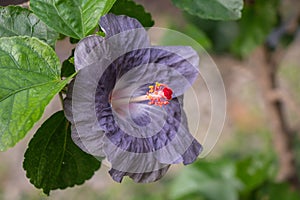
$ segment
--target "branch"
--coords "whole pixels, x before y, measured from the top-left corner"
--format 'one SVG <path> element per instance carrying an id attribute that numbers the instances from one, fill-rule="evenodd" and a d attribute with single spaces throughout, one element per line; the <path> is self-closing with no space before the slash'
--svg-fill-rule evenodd
<path id="1" fill-rule="evenodd" d="M 285 106 L 280 94 L 280 88 L 278 84 L 277 70 L 278 66 L 278 62 L 281 56 L 278 55 L 277 52 L 271 52 L 266 48 L 258 49 L 254 54 L 252 60 L 251 65 L 255 67 L 255 76 L 260 87 L 267 115 L 270 128 L 272 130 L 274 147 L 277 153 L 279 161 L 279 165 L 278 180 L 283 181 L 289 181 L 294 187 L 298 187 L 300 182 L 297 173 L 295 162 L 295 156 L 293 150 L 293 140 L 294 136 L 293 132 L 290 128 L 285 115 Z"/>

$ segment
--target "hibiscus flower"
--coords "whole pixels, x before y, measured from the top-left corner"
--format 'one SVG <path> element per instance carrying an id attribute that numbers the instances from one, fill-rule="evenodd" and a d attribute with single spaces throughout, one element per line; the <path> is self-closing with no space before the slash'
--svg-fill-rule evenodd
<path id="1" fill-rule="evenodd" d="M 69 85 L 67 96 L 65 100 L 65 115 L 72 124 L 72 139 L 81 149 L 100 159 L 106 158 L 111 165 L 110 174 L 115 181 L 121 182 L 124 176 L 129 176 L 136 182 L 152 182 L 161 178 L 167 171 L 170 165 L 177 163 L 189 164 L 195 161 L 202 150 L 202 146 L 193 137 L 189 132 L 186 115 L 183 109 L 183 94 L 194 82 L 199 74 L 198 69 L 199 58 L 197 54 L 191 47 L 181 46 L 151 46 L 146 30 L 142 26 L 137 20 L 126 16 L 117 16 L 110 13 L 100 18 L 100 25 L 105 34 L 105 37 L 95 35 L 85 38 L 79 42 L 75 50 L 75 67 L 78 72 L 77 76 Z"/>

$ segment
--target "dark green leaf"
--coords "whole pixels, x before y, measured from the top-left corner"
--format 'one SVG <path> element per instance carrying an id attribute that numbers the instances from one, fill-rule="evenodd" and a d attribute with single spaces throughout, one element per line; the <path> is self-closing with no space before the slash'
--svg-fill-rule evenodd
<path id="1" fill-rule="evenodd" d="M 70 59 L 68 59 L 64 61 L 62 65 L 61 75 L 62 77 L 66 77 L 70 76 L 75 73 L 75 68 L 74 64 L 73 64 L 68 60 Z"/>
<path id="2" fill-rule="evenodd" d="M 235 20 L 241 18 L 241 11 L 243 7 L 243 0 L 190 0 L 172 0 L 175 5 L 193 15 L 196 15 L 200 17 L 205 19 L 222 20 Z"/>
<path id="3" fill-rule="evenodd" d="M 30 0 L 30 6 L 34 13 L 43 21 L 48 25 L 60 33 L 77 39 L 81 39 L 88 35 L 97 25 L 100 17 L 107 13 L 112 7 L 116 0 L 63 0 Z"/>
<path id="4" fill-rule="evenodd" d="M 76 72 L 75 70 L 74 61 L 73 63 L 71 62 L 74 58 L 74 50 L 73 48 L 71 56 L 62 63 L 61 76 L 64 77 L 68 77 L 75 73 Z"/>
<path id="5" fill-rule="evenodd" d="M 30 142 L 27 150 L 25 154 L 25 158 L 23 166 L 27 173 L 26 175 L 37 188 L 42 188 L 45 194 L 49 194 L 50 191 L 56 189 L 62 189 L 76 185 L 83 184 L 85 180 L 90 179 L 94 173 L 100 166 L 100 162 L 92 156 L 84 152 L 74 144 L 71 138 L 70 124 L 65 117 L 63 111 L 59 111 L 50 117 L 38 130 Z"/>
<path id="6" fill-rule="evenodd" d="M 2 151 L 13 146 L 26 135 L 26 134 L 41 117 L 46 106 L 55 95 L 68 83 L 68 79 L 61 81 L 60 74 L 60 61 L 52 48 L 45 43 L 35 38 L 15 36 L 16 37 L 0 38 L 0 123 L 0 150 Z"/>
<path id="7" fill-rule="evenodd" d="M 170 195 L 171 199 L 180 199 L 191 195 L 192 194 L 199 195 L 209 200 L 220 200 L 220 196 L 224 200 L 238 200 L 238 192 L 241 187 L 240 181 L 236 178 L 235 173 L 235 166 L 231 161 L 221 160 L 220 161 L 210 162 L 199 161 L 191 166 L 185 168 L 181 174 L 176 178 L 172 186 Z"/>
<path id="8" fill-rule="evenodd" d="M 126 15 L 130 17 L 135 18 L 145 27 L 151 27 L 154 25 L 154 21 L 153 21 L 150 13 L 146 12 L 143 6 L 135 3 L 134 1 L 130 0 L 118 0 L 113 6 L 111 10 L 109 11 L 117 15 Z"/>
<path id="9" fill-rule="evenodd" d="M 54 47 L 56 41 L 59 36 L 59 34 L 50 28 L 36 17 L 36 16 L 27 9 L 21 7 L 11 6 L 6 7 L 0 7 L 0 37 L 21 36 L 27 36 L 39 38 L 41 40 L 47 42 L 50 46 Z"/>
<path id="10" fill-rule="evenodd" d="M 73 44 L 77 44 L 80 40 L 79 39 L 69 38 L 70 43 Z"/>
<path id="11" fill-rule="evenodd" d="M 256 0 L 253 4 L 245 5 L 243 12 L 243 17 L 239 22 L 240 32 L 238 36 L 234 42 L 232 46 L 232 52 L 237 55 L 243 57 L 247 56 L 250 53 L 259 45 L 263 44 L 276 23 L 277 19 L 276 13 L 277 13 L 278 0 Z"/>

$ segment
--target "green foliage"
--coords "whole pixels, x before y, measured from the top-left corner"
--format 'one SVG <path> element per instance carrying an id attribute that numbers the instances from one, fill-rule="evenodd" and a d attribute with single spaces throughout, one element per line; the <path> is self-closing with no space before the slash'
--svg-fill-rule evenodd
<path id="1" fill-rule="evenodd" d="M 185 197 L 194 194 L 193 196 L 199 196 L 209 200 L 219 200 L 221 196 L 223 200 L 238 200 L 238 192 L 242 186 L 240 180 L 235 176 L 236 172 L 236 168 L 233 162 L 228 160 L 220 160 L 215 162 L 208 162 L 200 161 L 196 163 L 191 166 L 185 168 L 181 174 L 177 177 L 172 186 L 170 195 L 171 199 L 185 199 Z"/>
<path id="2" fill-rule="evenodd" d="M 271 200 L 298 200 L 300 199 L 300 195 L 298 191 L 295 191 L 291 189 L 288 183 L 268 183 L 258 191 L 257 196 L 256 194 L 255 199 L 260 200 L 266 200 L 264 199 Z"/>
<path id="3" fill-rule="evenodd" d="M 193 15 L 195 15 L 201 18 L 207 19 L 220 20 L 235 20 L 241 18 L 241 11 L 243 7 L 243 0 L 208 0 L 210 1 L 204 0 L 184 0 L 186 1 L 180 0 L 172 0 L 175 5 Z"/>
<path id="4" fill-rule="evenodd" d="M 74 59 L 74 50 L 72 50 L 72 55 L 62 63 L 61 76 L 62 77 L 68 77 L 75 73 L 75 69 L 74 62 L 71 61 Z"/>
<path id="5" fill-rule="evenodd" d="M 21 36 L 26 36 L 35 37 L 47 43 L 51 46 L 54 47 L 57 39 L 59 35 L 40 20 L 30 11 L 24 8 L 12 6 L 6 7 L 0 7 L 0 37 Z"/>
<path id="6" fill-rule="evenodd" d="M 64 61 L 62 65 L 61 75 L 62 77 L 66 77 L 70 76 L 75 73 L 75 68 L 74 64 L 71 63 L 69 59 L 68 59 Z"/>
<path id="7" fill-rule="evenodd" d="M 25 158 L 23 166 L 27 173 L 27 176 L 34 185 L 38 188 L 42 188 L 45 194 L 49 195 L 50 190 L 58 189 L 62 189 L 73 186 L 76 184 L 83 184 L 85 180 L 89 179 L 100 166 L 100 162 L 92 156 L 82 151 L 78 146 L 74 144 L 71 138 L 70 124 L 65 117 L 63 111 L 59 111 L 50 117 L 39 129 L 30 142 L 27 150 L 25 154 Z"/>
<path id="8" fill-rule="evenodd" d="M 171 29 L 167 29 L 163 30 L 163 36 L 159 41 L 161 45 L 172 46 L 177 45 L 181 45 L 190 46 L 199 52 L 203 51 L 203 49 L 210 49 L 212 45 L 210 40 L 203 31 L 196 26 L 192 24 L 187 24 L 187 25 L 183 27 L 171 26 Z M 181 31 L 180 32 L 171 30 L 174 29 Z M 182 32 L 186 33 L 184 34 L 180 33 Z"/>
<path id="9" fill-rule="evenodd" d="M 188 24 L 193 26 L 199 30 L 202 31 L 205 36 L 206 36 L 206 40 L 210 45 L 208 49 L 212 50 L 216 53 L 228 53 L 231 47 L 236 40 L 239 36 L 239 28 L 240 30 L 239 24 L 235 21 L 218 21 L 206 19 L 202 19 L 196 16 L 191 15 L 187 13 L 184 13 L 184 17 L 188 22 Z M 203 45 L 204 48 L 207 49 L 207 47 Z"/>
<path id="10" fill-rule="evenodd" d="M 199 17 L 185 14 L 187 20 L 203 31 L 207 35 L 211 41 L 213 45 L 213 50 L 219 53 L 222 52 L 230 52 L 239 57 L 243 58 L 250 54 L 257 46 L 261 45 L 265 42 L 267 37 L 273 29 L 277 22 L 277 16 L 278 0 L 257 0 L 252 3 L 245 4 L 242 14 L 243 17 L 237 21 L 217 21 L 205 19 L 200 19 Z"/>
<path id="11" fill-rule="evenodd" d="M 211 49 L 212 44 L 211 43 L 211 42 L 203 31 L 194 25 L 192 24 L 187 24 L 183 29 L 182 31 L 189 36 L 198 42 L 203 48 L 207 49 Z"/>
<path id="12" fill-rule="evenodd" d="M 60 76 L 60 63 L 57 56 L 51 47 L 35 38 L 15 36 L 16 37 L 0 38 L 0 96 L 0 108 L 1 112 L 0 119 L 0 150 L 2 151 L 13 146 L 26 135 L 27 132 L 31 129 L 35 122 L 39 120 L 43 113 L 45 107 L 50 101 L 67 83 L 68 79 L 61 81 Z"/>
<path id="13" fill-rule="evenodd" d="M 268 155 L 258 154 L 260 155 L 253 155 L 240 159 L 236 159 L 223 157 L 213 161 L 206 161 L 200 160 L 188 167 L 185 167 L 179 175 L 172 181 L 170 191 L 170 198 L 175 200 L 190 199 L 217 200 L 221 198 L 225 200 L 231 200 L 240 199 L 244 200 L 261 199 L 279 200 L 283 199 L 296 199 L 300 196 L 298 192 L 291 192 L 291 189 L 287 183 L 274 183 L 273 179 L 275 178 L 275 160 L 272 154 Z M 287 198 L 283 198 L 282 195 L 288 192 L 290 193 Z M 280 185 L 284 186 L 280 189 L 275 189 Z"/>
<path id="14" fill-rule="evenodd" d="M 247 196 L 248 195 L 257 188 L 263 184 L 266 180 L 270 180 L 274 178 L 275 174 L 274 163 L 274 159 L 271 157 L 269 157 L 261 155 L 256 155 L 258 156 L 251 156 L 239 161 L 236 163 L 237 169 L 237 177 L 242 181 L 244 186 L 242 191 L 243 195 Z"/>
<path id="15" fill-rule="evenodd" d="M 211 49 L 212 49 L 216 52 L 220 52 L 227 51 L 229 47 L 236 38 L 238 34 L 238 26 L 236 22 L 234 21 L 217 21 L 204 19 L 200 19 L 200 18 L 196 16 L 192 16 L 188 14 L 185 14 L 186 19 L 194 26 L 199 30 L 200 30 L 205 34 L 207 38 L 206 40 L 211 42 Z"/>
<path id="16" fill-rule="evenodd" d="M 256 0 L 253 4 L 249 4 L 244 7 L 243 11 L 243 15 L 242 19 L 238 22 L 240 31 L 238 36 L 234 42 L 231 49 L 232 52 L 237 55 L 243 57 L 247 56 L 250 53 L 259 45 L 263 44 L 269 33 L 270 33 L 277 21 L 277 14 L 278 0 Z"/>
<path id="17" fill-rule="evenodd" d="M 81 39 L 88 35 L 96 26 L 101 16 L 107 13 L 112 7 L 116 0 L 58 0 L 30 0 L 30 6 L 33 12 L 44 22 L 50 27 L 54 29 L 58 32 L 76 39 Z"/>
<path id="18" fill-rule="evenodd" d="M 214 48 L 216 52 L 225 52 L 227 51 L 229 46 L 233 43 L 238 35 L 238 28 L 239 28 L 236 23 L 236 22 L 231 21 L 227 22 L 220 21 L 222 22 L 217 22 L 217 24 L 216 28 L 213 32 L 211 36 L 212 36 L 212 41 L 214 45 Z"/>
<path id="19" fill-rule="evenodd" d="M 153 21 L 150 13 L 146 12 L 143 6 L 135 3 L 134 1 L 130 0 L 118 0 L 113 6 L 111 10 L 109 11 L 117 15 L 126 15 L 135 18 L 145 27 L 150 27 L 154 25 L 154 21 Z"/>

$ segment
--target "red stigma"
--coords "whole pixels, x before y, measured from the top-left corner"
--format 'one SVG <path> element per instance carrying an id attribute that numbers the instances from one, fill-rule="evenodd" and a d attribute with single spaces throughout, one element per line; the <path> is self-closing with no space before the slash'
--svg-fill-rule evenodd
<path id="1" fill-rule="evenodd" d="M 166 87 L 163 89 L 164 96 L 168 99 L 167 100 L 173 99 L 172 98 L 172 96 L 173 92 L 170 88 Z"/>
<path id="2" fill-rule="evenodd" d="M 173 91 L 165 84 L 163 84 L 156 82 L 156 84 L 154 85 L 149 86 L 149 90 L 147 93 L 147 98 L 149 99 L 149 103 L 148 104 L 152 105 L 156 105 L 162 107 L 160 106 L 169 104 L 169 100 L 173 99 L 172 98 Z"/>

